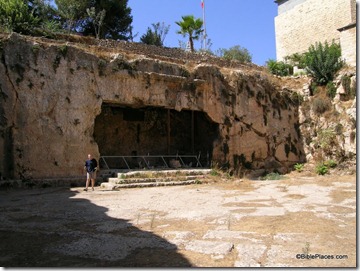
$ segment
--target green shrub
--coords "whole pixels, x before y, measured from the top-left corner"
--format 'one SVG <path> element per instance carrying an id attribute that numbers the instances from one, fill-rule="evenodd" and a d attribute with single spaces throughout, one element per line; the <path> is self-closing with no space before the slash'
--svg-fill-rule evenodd
<path id="1" fill-rule="evenodd" d="M 28 1 L 18 0 L 0 0 L 0 29 L 10 32 L 12 31 L 25 34 L 30 34 L 33 28 L 39 26 L 40 20 L 33 15 L 26 3 Z"/>
<path id="2" fill-rule="evenodd" d="M 333 160 L 329 160 L 325 162 L 324 161 L 324 165 L 330 168 L 335 168 L 337 166 L 337 162 Z"/>
<path id="3" fill-rule="evenodd" d="M 62 30 L 60 22 L 56 21 L 46 21 L 44 22 L 43 22 L 41 26 L 42 26 L 42 27 L 45 31 L 54 32 L 61 32 Z"/>
<path id="4" fill-rule="evenodd" d="M 250 53 L 247 49 L 242 47 L 238 45 L 237 45 L 227 49 L 222 48 L 218 50 L 218 55 L 223 58 L 229 60 L 235 60 L 239 61 L 243 63 L 249 63 L 252 61 L 252 57 Z"/>
<path id="5" fill-rule="evenodd" d="M 302 94 L 296 92 L 292 92 L 290 97 L 293 102 L 297 105 L 301 105 L 304 101 L 304 99 L 303 95 L 300 95 Z"/>
<path id="6" fill-rule="evenodd" d="M 341 78 L 341 83 L 343 87 L 348 98 L 353 99 L 356 97 L 356 83 L 355 86 L 351 86 L 351 78 L 349 76 L 345 75 Z"/>
<path id="7" fill-rule="evenodd" d="M 151 45 L 160 46 L 162 47 L 164 44 L 164 40 L 169 30 L 170 26 L 171 25 L 166 26 L 164 22 L 161 25 L 159 21 L 158 23 L 153 23 L 152 25 L 153 29 L 149 28 L 148 26 L 147 32 L 143 35 L 141 36 L 140 41 L 143 43 Z"/>
<path id="8" fill-rule="evenodd" d="M 98 70 L 99 76 L 104 76 L 105 74 L 106 67 L 107 63 L 107 61 L 103 59 L 99 59 L 98 62 Z"/>
<path id="9" fill-rule="evenodd" d="M 321 85 L 325 85 L 329 82 L 333 80 L 335 74 L 343 67 L 344 63 L 341 59 L 341 47 L 333 41 L 330 46 L 326 41 L 324 45 L 321 43 L 317 43 L 309 47 L 308 52 L 305 53 L 304 57 L 304 61 L 306 68 L 307 72 L 314 78 L 317 83 Z"/>
<path id="10" fill-rule="evenodd" d="M 327 83 L 326 88 L 326 92 L 328 97 L 332 99 L 335 97 L 336 93 L 336 89 L 335 84 L 331 81 Z"/>
<path id="11" fill-rule="evenodd" d="M 320 175 L 324 175 L 328 173 L 330 167 L 331 168 L 335 168 L 337 165 L 336 161 L 332 160 L 328 160 L 328 161 L 323 162 L 317 165 L 315 169 L 317 174 Z"/>
<path id="12" fill-rule="evenodd" d="M 299 172 L 302 172 L 304 168 L 304 164 L 303 164 L 298 163 L 294 165 L 294 169 Z"/>
<path id="13" fill-rule="evenodd" d="M 293 66 L 297 66 L 300 69 L 304 69 L 306 67 L 305 64 L 305 54 L 296 53 L 289 56 L 286 56 L 285 59 L 286 62 Z M 304 74 L 306 74 L 305 72 Z"/>
<path id="14" fill-rule="evenodd" d="M 317 83 L 315 82 L 311 82 L 310 87 L 311 93 L 314 95 L 318 93 L 319 91 L 319 87 Z"/>
<path id="15" fill-rule="evenodd" d="M 335 130 L 334 130 L 337 136 L 338 135 L 342 135 L 343 133 L 343 128 L 344 128 L 342 124 L 340 123 L 339 123 L 335 126 Z"/>
<path id="16" fill-rule="evenodd" d="M 312 105 L 313 111 L 318 115 L 320 115 L 327 111 L 331 108 L 331 103 L 328 99 L 324 99 L 320 97 L 313 99 Z"/>
<path id="17" fill-rule="evenodd" d="M 328 173 L 328 167 L 323 163 L 319 164 L 318 164 L 315 169 L 316 173 L 319 175 L 326 175 L 324 174 Z"/>
<path id="18" fill-rule="evenodd" d="M 293 66 L 289 65 L 291 64 L 286 64 L 285 62 L 281 61 L 277 62 L 279 61 L 271 60 L 271 59 L 266 62 L 266 64 L 268 69 L 272 74 L 280 76 L 287 76 L 292 74 L 293 72 Z"/>
<path id="19" fill-rule="evenodd" d="M 351 99 L 354 99 L 356 97 L 357 89 L 357 85 L 358 84 L 354 83 L 350 86 L 350 89 L 349 94 Z"/>
<path id="20" fill-rule="evenodd" d="M 211 169 L 210 174 L 212 176 L 219 176 L 220 174 L 217 169 L 213 169 L 215 168 Z"/>
<path id="21" fill-rule="evenodd" d="M 345 75 L 343 77 L 342 75 L 341 82 L 341 83 L 346 93 L 348 93 L 350 89 L 351 80 L 350 77 L 349 77 Z"/>
<path id="22" fill-rule="evenodd" d="M 284 178 L 284 176 L 278 173 L 273 172 L 271 173 L 270 173 L 260 178 L 262 180 L 280 180 Z"/>
<path id="23" fill-rule="evenodd" d="M 336 133 L 333 129 L 329 128 L 328 129 L 324 129 L 318 132 L 318 138 L 320 146 L 325 152 L 329 153 L 330 151 L 336 143 Z"/>

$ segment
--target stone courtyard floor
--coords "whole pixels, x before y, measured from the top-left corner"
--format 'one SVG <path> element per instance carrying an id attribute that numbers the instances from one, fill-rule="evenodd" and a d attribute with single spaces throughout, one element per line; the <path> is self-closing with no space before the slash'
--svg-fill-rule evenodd
<path id="1" fill-rule="evenodd" d="M 207 184 L 183 186 L 125 189 L 118 191 L 104 191 L 97 188 L 93 191 L 84 192 L 82 188 L 49 188 L 0 191 L 0 266 L 7 267 L 275 267 L 356 267 L 356 176 L 308 176 L 292 173 L 284 179 L 271 181 L 225 180 Z"/>

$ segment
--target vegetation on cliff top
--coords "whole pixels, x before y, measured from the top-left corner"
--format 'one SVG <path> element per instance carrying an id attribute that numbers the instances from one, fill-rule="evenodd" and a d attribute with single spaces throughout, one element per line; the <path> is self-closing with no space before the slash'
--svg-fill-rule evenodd
<path id="1" fill-rule="evenodd" d="M 138 34 L 133 33 L 131 9 L 128 6 L 128 0 L 121 0 L 117 1 L 107 0 L 55 0 L 55 6 L 48 0 L 0 0 L 0 32 L 10 33 L 14 32 L 27 35 L 46 37 L 55 39 L 64 34 L 77 34 L 83 36 L 92 36 L 98 39 L 133 41 Z M 185 50 L 189 49 L 194 53 L 194 40 L 199 39 L 203 29 L 203 23 L 201 19 L 195 19 L 193 15 L 182 16 L 182 21 L 177 22 L 180 27 L 178 33 L 189 37 L 189 48 L 185 45 L 179 44 L 180 48 Z M 206 54 L 242 63 L 251 63 L 251 56 L 248 50 L 238 45 L 234 46 L 229 49 L 220 49 L 215 52 L 211 51 L 211 40 L 208 38 L 208 50 L 200 52 Z M 153 30 L 149 27 L 146 33 L 141 36 L 140 41 L 142 43 L 162 47 L 170 26 L 159 22 L 152 24 Z"/>
<path id="2" fill-rule="evenodd" d="M 303 73 L 309 74 L 313 79 L 315 84 L 320 85 L 326 85 L 333 80 L 336 73 L 344 66 L 345 62 L 341 58 L 341 46 L 333 41 L 330 45 L 326 41 L 324 44 L 318 43 L 309 47 L 307 52 L 300 54 L 296 54 L 286 57 L 285 61 L 280 61 L 270 60 L 267 62 L 267 66 L 270 72 L 276 75 L 283 76 L 292 75 L 294 66 L 304 69 Z"/>
<path id="3" fill-rule="evenodd" d="M 55 0 L 56 7 L 50 5 L 49 1 L 43 0 L 0 0 L 0 31 L 5 32 L 14 32 L 33 35 L 50 36 L 55 32 L 75 32 L 84 35 L 98 36 L 104 38 L 127 40 L 131 39 L 131 25 L 132 21 L 131 10 L 127 5 L 128 0 L 115 1 L 105 0 Z M 98 29 L 94 28 L 94 23 L 97 16 L 106 13 L 103 17 L 101 26 L 98 25 Z M 93 12 L 86 12 L 88 10 Z M 95 35 L 98 33 L 102 35 Z"/>

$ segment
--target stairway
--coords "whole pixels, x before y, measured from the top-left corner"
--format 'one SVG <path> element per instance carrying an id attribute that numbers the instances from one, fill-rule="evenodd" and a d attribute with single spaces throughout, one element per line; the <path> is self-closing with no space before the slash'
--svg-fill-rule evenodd
<path id="1" fill-rule="evenodd" d="M 126 188 L 146 187 L 165 186 L 184 185 L 195 184 L 200 184 L 206 181 L 206 177 L 211 173 L 211 169 L 179 169 L 177 170 L 153 170 L 131 171 L 122 173 L 120 172 L 116 173 L 118 177 L 111 177 L 107 178 L 108 182 L 104 182 L 100 184 L 100 189 L 105 190 L 118 190 Z"/>

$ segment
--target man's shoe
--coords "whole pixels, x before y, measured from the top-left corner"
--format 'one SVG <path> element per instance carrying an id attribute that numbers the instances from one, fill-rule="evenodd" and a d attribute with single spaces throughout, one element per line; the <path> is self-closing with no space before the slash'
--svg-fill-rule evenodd
<path id="1" fill-rule="evenodd" d="M 84 191 L 87 191 L 89 189 L 85 188 Z"/>

